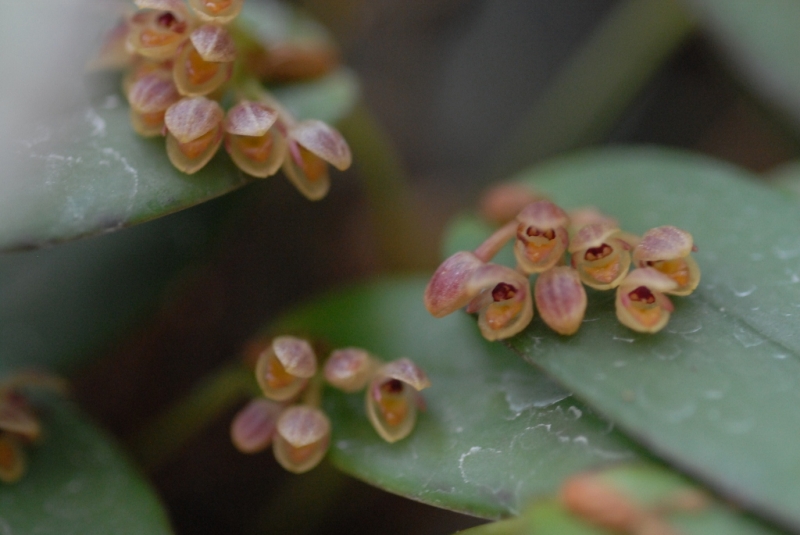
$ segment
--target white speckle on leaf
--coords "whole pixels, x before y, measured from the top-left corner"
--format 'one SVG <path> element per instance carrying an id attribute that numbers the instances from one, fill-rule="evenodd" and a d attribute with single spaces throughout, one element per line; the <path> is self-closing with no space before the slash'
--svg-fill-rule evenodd
<path id="1" fill-rule="evenodd" d="M 574 419 L 576 420 L 581 418 L 583 413 L 581 410 L 574 406 L 570 406 L 568 409 L 568 413 L 574 415 Z"/>
<path id="2" fill-rule="evenodd" d="M 575 443 L 581 444 L 588 445 L 589 442 L 587 437 L 582 435 L 580 435 L 573 438 L 572 441 Z"/>
<path id="3" fill-rule="evenodd" d="M 86 113 L 85 116 L 86 119 L 92 127 L 91 136 L 96 137 L 104 137 L 106 134 L 106 125 L 105 120 L 101 117 L 91 108 L 89 108 Z"/>
<path id="4" fill-rule="evenodd" d="M 723 398 L 724 396 L 724 392 L 717 390 L 709 390 L 704 393 L 705 397 L 710 400 L 719 400 Z"/>
<path id="5" fill-rule="evenodd" d="M 619 337 L 615 335 L 615 336 L 612 337 L 613 340 L 618 341 L 629 343 L 631 343 L 635 342 L 635 339 L 633 338 L 627 338 Z"/>
<path id="6" fill-rule="evenodd" d="M 787 358 L 787 355 L 785 354 L 777 354 L 773 356 L 773 357 L 778 360 L 783 360 Z"/>
<path id="7" fill-rule="evenodd" d="M 752 294 L 757 288 L 757 286 L 753 285 L 747 289 L 742 291 L 738 291 L 735 289 L 731 289 L 734 295 L 738 297 L 746 297 Z"/>
<path id="8" fill-rule="evenodd" d="M 741 325 L 736 325 L 734 328 L 734 338 L 742 344 L 746 348 L 755 347 L 764 343 L 764 339 L 748 328 Z"/>

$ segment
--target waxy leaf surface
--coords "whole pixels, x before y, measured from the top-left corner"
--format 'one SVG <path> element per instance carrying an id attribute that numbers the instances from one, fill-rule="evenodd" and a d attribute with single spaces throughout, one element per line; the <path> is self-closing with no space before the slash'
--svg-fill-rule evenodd
<path id="1" fill-rule="evenodd" d="M 69 403 L 49 396 L 49 401 L 42 403 L 40 412 L 44 429 L 42 442 L 27 448 L 27 472 L 20 481 L 12 485 L 0 484 L 0 533 L 21 534 L 142 535 L 159 535 L 172 533 L 167 516 L 155 494 L 114 444 L 90 423 Z"/>
<path id="2" fill-rule="evenodd" d="M 191 176 L 180 172 L 169 163 L 163 137 L 143 139 L 131 130 L 128 105 L 119 93 L 119 76 L 84 72 L 84 67 L 102 45 L 104 33 L 114 26 L 123 4 L 109 0 L 62 2 L 55 0 L 39 0 L 35 2 L 7 2 L 0 6 L 0 42 L 8 52 L 0 56 L 0 68 L 5 79 L 0 95 L 0 250 L 34 247 L 124 227 L 175 212 L 229 192 L 255 179 L 239 171 L 222 149 L 204 169 Z M 315 81 L 278 88 L 277 94 L 300 119 L 315 117 L 332 123 L 345 116 L 357 100 L 358 88 L 354 75 L 343 68 Z M 276 2 L 248 2 L 242 15 L 246 25 L 253 27 L 264 40 L 276 41 L 318 35 L 320 28 Z M 24 50 L 25 54 L 13 54 L 12 50 Z"/>
<path id="3" fill-rule="evenodd" d="M 537 320 L 508 344 L 527 360 L 541 367 L 660 456 L 676 464 L 739 503 L 796 530 L 800 529 L 800 462 L 796 445 L 800 435 L 800 328 L 800 215 L 796 201 L 757 183 L 755 177 L 732 166 L 703 157 L 659 149 L 629 149 L 584 153 L 537 167 L 517 177 L 544 192 L 566 209 L 592 204 L 620 220 L 623 229 L 639 234 L 658 225 L 676 225 L 692 233 L 700 251 L 694 255 L 703 273 L 698 290 L 687 298 L 674 297 L 675 311 L 667 328 L 655 335 L 638 334 L 620 325 L 614 317 L 614 292 L 590 292 L 585 322 L 575 337 L 559 337 Z M 491 230 L 472 219 L 457 223 L 446 248 L 448 252 L 475 247 Z"/>
<path id="4" fill-rule="evenodd" d="M 324 406 L 332 420 L 334 434 L 329 455 L 339 468 L 374 485 L 428 504 L 490 518 L 518 514 L 532 502 L 555 495 L 565 478 L 583 471 L 635 463 L 648 477 L 647 485 L 672 485 L 677 476 L 662 466 L 653 464 L 629 440 L 533 367 L 528 366 L 500 344 L 487 343 L 477 332 L 473 319 L 461 313 L 441 319 L 430 318 L 421 302 L 426 279 L 393 279 L 368 284 L 325 297 L 299 310 L 278 323 L 279 332 L 296 332 L 322 340 L 331 347 L 358 346 L 386 359 L 410 357 L 426 371 L 433 385 L 422 392 L 427 406 L 410 437 L 392 445 L 383 442 L 369 424 L 364 411 L 364 392 L 349 395 L 327 388 Z M 686 535 L 771 533 L 770 531 L 716 503 L 701 513 Z"/>
<path id="5" fill-rule="evenodd" d="M 800 55 L 800 41 L 797 37 L 797 29 L 800 24 L 800 4 L 794 0 L 684 0 L 684 2 L 697 17 L 704 27 L 717 42 L 740 77 L 763 99 L 790 122 L 796 129 L 800 129 L 800 64 L 797 60 Z"/>

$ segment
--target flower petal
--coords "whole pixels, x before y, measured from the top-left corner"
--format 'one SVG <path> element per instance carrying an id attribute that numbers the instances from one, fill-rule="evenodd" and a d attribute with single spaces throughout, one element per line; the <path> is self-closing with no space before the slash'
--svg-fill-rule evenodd
<path id="1" fill-rule="evenodd" d="M 221 123 L 224 113 L 218 103 L 203 97 L 193 97 L 182 99 L 168 108 L 165 115 L 165 124 L 170 133 L 174 136 L 179 143 L 186 143 L 194 140 L 207 133 Z"/>
<path id="2" fill-rule="evenodd" d="M 543 321 L 552 329 L 561 335 L 570 335 L 575 333 L 580 327 L 584 317 L 587 305 L 587 296 L 576 270 L 565 266 L 559 266 L 551 269 L 539 275 L 535 283 L 535 296 L 536 306 Z"/>
<path id="3" fill-rule="evenodd" d="M 300 145 L 323 160 L 340 170 L 344 170 L 350 167 L 352 160 L 350 149 L 347 143 L 339 132 L 322 121 L 314 120 L 306 120 L 292 126 L 289 132 L 289 137 L 293 139 Z"/>
<path id="4" fill-rule="evenodd" d="M 233 62 L 236 58 L 236 46 L 230 34 L 224 27 L 213 24 L 206 24 L 194 30 L 190 35 L 190 40 L 202 59 L 208 62 Z"/>
<path id="5" fill-rule="evenodd" d="M 424 297 L 425 306 L 429 313 L 435 317 L 443 317 L 467 305 L 478 293 L 468 287 L 471 278 L 476 270 L 485 264 L 472 253 L 463 251 L 454 254 L 442 263 L 431 278 L 425 290 Z"/>
<path id="6" fill-rule="evenodd" d="M 233 443 L 238 450 L 244 453 L 255 453 L 261 451 L 271 444 L 276 427 L 278 418 L 284 408 L 279 404 L 267 399 L 254 399 L 238 412 L 231 423 L 230 434 Z"/>
<path id="7" fill-rule="evenodd" d="M 642 240 L 634 250 L 634 261 L 641 266 L 641 262 L 667 260 L 688 256 L 691 252 L 694 245 L 692 235 L 685 231 L 673 226 L 662 226 L 648 230 L 643 236 Z"/>

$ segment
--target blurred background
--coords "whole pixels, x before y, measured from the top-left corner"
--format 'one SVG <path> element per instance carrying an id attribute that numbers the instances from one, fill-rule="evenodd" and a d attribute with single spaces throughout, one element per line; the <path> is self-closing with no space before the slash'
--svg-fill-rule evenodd
<path id="1" fill-rule="evenodd" d="M 407 179 L 407 189 L 376 194 L 362 178 L 358 151 L 353 170 L 335 174 L 328 198 L 310 204 L 283 179 L 266 180 L 192 210 L 185 223 L 176 239 L 195 261 L 165 291 L 155 313 L 105 350 L 106 357 L 77 374 L 77 399 L 92 416 L 124 442 L 210 372 L 239 357 L 248 339 L 282 311 L 331 287 L 368 278 L 382 272 L 434 269 L 440 233 L 449 217 L 474 203 L 487 184 L 556 153 L 588 146 L 616 144 L 657 144 L 699 151 L 762 173 L 798 156 L 798 145 L 785 126 L 741 88 L 714 42 L 670 2 L 592 0 L 295 0 L 295 4 L 328 26 L 341 47 L 342 58 L 361 78 L 364 105 Z M 233 450 L 227 431 L 233 409 L 150 474 L 180 534 L 331 533 L 446 534 L 483 521 L 404 500 L 338 474 L 327 463 L 302 477 L 285 473 L 268 454 L 245 456 Z M 395 236 L 379 232 L 377 223 L 394 196 L 414 207 L 413 222 L 399 222 Z M 225 217 L 220 233 L 210 232 L 205 220 Z M 634 69 L 623 77 L 615 67 L 633 62 Z M 640 46 L 641 32 L 651 37 L 649 50 Z"/>

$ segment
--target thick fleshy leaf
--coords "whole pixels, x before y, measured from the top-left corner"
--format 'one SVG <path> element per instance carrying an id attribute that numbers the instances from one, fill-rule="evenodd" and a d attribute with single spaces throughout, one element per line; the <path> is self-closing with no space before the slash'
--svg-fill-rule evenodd
<path id="1" fill-rule="evenodd" d="M 520 175 L 567 209 L 590 204 L 619 219 L 622 228 L 639 234 L 658 225 L 674 224 L 691 232 L 700 251 L 693 254 L 704 272 L 699 287 L 690 297 L 674 297 L 675 310 L 667 327 L 657 335 L 637 334 L 616 322 L 612 293 L 590 292 L 586 319 L 578 334 L 566 340 L 551 333 L 537 320 L 509 344 L 528 360 L 544 368 L 558 380 L 663 457 L 674 462 L 735 501 L 796 530 L 800 528 L 800 492 L 796 445 L 800 432 L 800 389 L 800 330 L 796 329 L 800 298 L 800 217 L 796 202 L 757 184 L 748 173 L 726 164 L 695 155 L 659 149 L 630 149 L 587 153 L 552 162 Z M 447 252 L 475 247 L 492 230 L 471 219 L 455 226 Z"/>
<path id="2" fill-rule="evenodd" d="M 740 77 L 771 106 L 787 117 L 796 129 L 800 129 L 800 65 L 797 60 L 800 55 L 800 42 L 797 38 L 797 29 L 800 24 L 800 3 L 792 0 L 683 0 L 720 45 Z"/>
<path id="3" fill-rule="evenodd" d="M 114 444 L 90 423 L 67 401 L 50 399 L 41 410 L 45 433 L 42 442 L 25 447 L 28 456 L 27 471 L 19 482 L 9 485 L 0 483 L 0 531 L 11 534 L 54 533 L 79 533 L 83 535 L 154 535 L 171 533 L 168 519 L 155 494 Z"/>
<path id="4" fill-rule="evenodd" d="M 280 332 L 300 331 L 323 339 L 333 347 L 360 346 L 386 361 L 407 356 L 424 370 L 432 385 L 422 392 L 428 410 L 420 414 L 411 436 L 393 444 L 386 444 L 371 427 L 364 410 L 364 393 L 344 394 L 329 387 L 325 394 L 325 409 L 333 422 L 333 438 L 329 454 L 336 466 L 357 477 L 385 489 L 433 505 L 491 518 L 517 513 L 534 497 L 554 494 L 561 480 L 575 472 L 617 461 L 640 458 L 636 448 L 559 387 L 499 345 L 486 342 L 475 329 L 474 320 L 458 313 L 439 320 L 431 318 L 423 308 L 422 297 L 426 282 L 423 278 L 381 282 L 324 298 L 300 310 L 279 323 Z"/>
<path id="5" fill-rule="evenodd" d="M 334 435 L 329 455 L 339 468 L 374 485 L 429 504 L 490 518 L 520 513 L 532 500 L 555 495 L 565 479 L 576 473 L 644 458 L 639 450 L 612 427 L 532 367 L 526 365 L 499 344 L 486 342 L 475 329 L 474 320 L 460 313 L 436 320 L 426 315 L 420 299 L 426 283 L 425 279 L 401 279 L 377 282 L 326 297 L 292 314 L 276 326 L 283 331 L 298 330 L 321 337 L 334 347 L 357 343 L 387 360 L 402 355 L 411 358 L 427 372 L 432 385 L 422 392 L 427 407 L 410 436 L 394 444 L 385 444 L 369 426 L 363 409 L 363 393 L 346 395 L 330 389 L 325 393 L 325 410 L 332 418 Z M 713 513 L 741 531 L 687 531 L 688 534 L 762 533 L 761 528 L 744 520 L 722 507 L 716 506 Z M 667 469 L 647 463 L 656 480 L 675 478 Z"/>
<path id="6" fill-rule="evenodd" d="M 210 199 L 247 184 L 252 178 L 240 172 L 223 150 L 202 170 L 189 177 L 169 164 L 163 138 L 144 139 L 135 134 L 130 125 L 129 108 L 119 93 L 117 77 L 94 73 L 81 77 L 86 63 L 101 46 L 104 32 L 112 28 L 121 4 L 112 0 L 78 0 L 66 3 L 58 0 L 42 0 L 35 2 L 10 2 L 0 5 L 0 43 L 6 51 L 25 50 L 26 54 L 2 54 L 0 66 L 5 82 L 0 85 L 0 198 L 0 250 L 32 247 L 111 230 L 156 218 Z M 352 72 L 342 69 L 316 81 L 279 88 L 276 94 L 300 119 L 317 118 L 333 123 L 349 113 L 357 98 L 358 87 Z M 276 2 L 248 2 L 242 15 L 247 25 L 255 28 L 264 39 L 275 41 L 309 33 L 308 26 L 319 28 Z"/>

